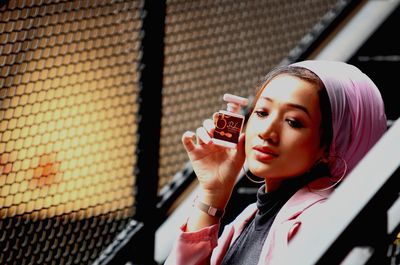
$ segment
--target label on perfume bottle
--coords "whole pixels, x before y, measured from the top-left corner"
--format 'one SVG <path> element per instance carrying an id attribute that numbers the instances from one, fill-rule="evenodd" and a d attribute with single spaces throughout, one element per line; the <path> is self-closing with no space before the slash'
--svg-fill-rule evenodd
<path id="1" fill-rule="evenodd" d="M 239 138 L 243 123 L 243 117 L 241 117 L 235 116 L 220 112 L 218 115 L 218 117 L 215 122 L 215 126 L 214 133 L 213 137 L 216 139 L 233 143 L 237 143 Z"/>

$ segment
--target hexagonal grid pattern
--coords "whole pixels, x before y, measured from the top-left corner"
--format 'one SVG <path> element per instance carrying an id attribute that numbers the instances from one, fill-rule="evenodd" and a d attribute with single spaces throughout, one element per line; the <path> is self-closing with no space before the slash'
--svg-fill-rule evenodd
<path id="1" fill-rule="evenodd" d="M 243 96 L 253 95 L 256 84 L 270 69 L 284 59 L 288 54 L 324 15 L 335 6 L 337 0 L 328 0 L 320 1 L 312 0 L 302 1 L 258 0 L 237 1 L 233 0 L 195 0 L 191 1 L 183 0 L 168 0 L 166 16 L 164 81 L 163 94 L 163 112 L 160 154 L 160 189 L 171 180 L 175 173 L 183 168 L 188 159 L 181 143 L 181 136 L 187 130 L 195 131 L 205 118 L 211 117 L 212 113 L 226 107 L 222 100 L 222 94 L 231 93 Z"/>
<path id="2" fill-rule="evenodd" d="M 126 225 L 135 212 L 135 176 L 138 114 L 139 70 L 143 1 L 111 1 L 19 0 L 0 5 L 0 247 L 0 263 L 13 264 L 87 264 L 97 258 L 101 252 Z M 279 1 L 275 0 L 255 1 L 210 0 L 200 1 L 168 0 L 166 9 L 165 48 L 159 179 L 159 189 L 168 183 L 188 160 L 179 140 L 184 130 L 193 130 L 215 111 L 224 107 L 221 95 L 226 92 L 247 96 L 253 93 L 256 82 L 273 66 L 281 61 L 322 16 L 335 4 L 336 0 Z"/>
<path id="3" fill-rule="evenodd" d="M 135 151 L 138 139 L 137 133 L 138 93 L 138 68 L 140 57 L 140 38 L 142 1 L 30 1 L 11 1 L 0 7 L 0 100 L 0 260 L 0 264 L 84 264 L 92 262 L 134 215 L 135 185 L 134 167 L 136 163 Z"/>

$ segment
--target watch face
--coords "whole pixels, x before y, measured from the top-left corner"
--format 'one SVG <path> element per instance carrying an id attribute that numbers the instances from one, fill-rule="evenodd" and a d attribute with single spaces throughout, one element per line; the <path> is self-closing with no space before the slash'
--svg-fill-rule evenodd
<path id="1" fill-rule="evenodd" d="M 222 217 L 224 213 L 224 211 L 206 204 L 201 202 L 196 202 L 197 208 L 213 217 Z"/>

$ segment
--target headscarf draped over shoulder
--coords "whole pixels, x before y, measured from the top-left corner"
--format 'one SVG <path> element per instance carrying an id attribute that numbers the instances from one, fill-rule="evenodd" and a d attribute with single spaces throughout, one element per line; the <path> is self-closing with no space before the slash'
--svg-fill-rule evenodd
<path id="1" fill-rule="evenodd" d="M 325 86 L 331 104 L 333 136 L 330 151 L 330 156 L 343 158 L 347 163 L 347 175 L 387 130 L 387 123 L 383 100 L 377 87 L 370 78 L 356 67 L 347 63 L 338 61 L 316 60 L 307 60 L 291 64 L 290 66 L 296 66 L 305 68 L 315 73 L 321 80 Z M 333 176 L 337 176 L 343 173 L 343 163 L 338 162 L 331 169 Z"/>

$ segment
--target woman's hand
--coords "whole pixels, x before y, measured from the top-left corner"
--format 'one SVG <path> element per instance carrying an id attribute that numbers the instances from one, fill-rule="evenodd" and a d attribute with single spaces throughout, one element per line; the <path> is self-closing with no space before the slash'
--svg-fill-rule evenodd
<path id="1" fill-rule="evenodd" d="M 212 136 L 214 129 L 214 123 L 211 119 L 207 119 L 203 123 L 202 127 L 197 128 L 196 133 L 189 131 L 184 133 L 182 137 L 182 141 L 191 162 L 194 171 L 197 177 L 203 193 L 203 201 L 217 207 L 225 207 L 234 187 L 237 177 L 241 169 L 245 159 L 244 144 L 244 133 L 239 138 L 239 142 L 236 148 L 228 148 L 216 145 L 212 140 Z M 214 113 L 213 119 L 216 118 L 217 113 Z"/>

